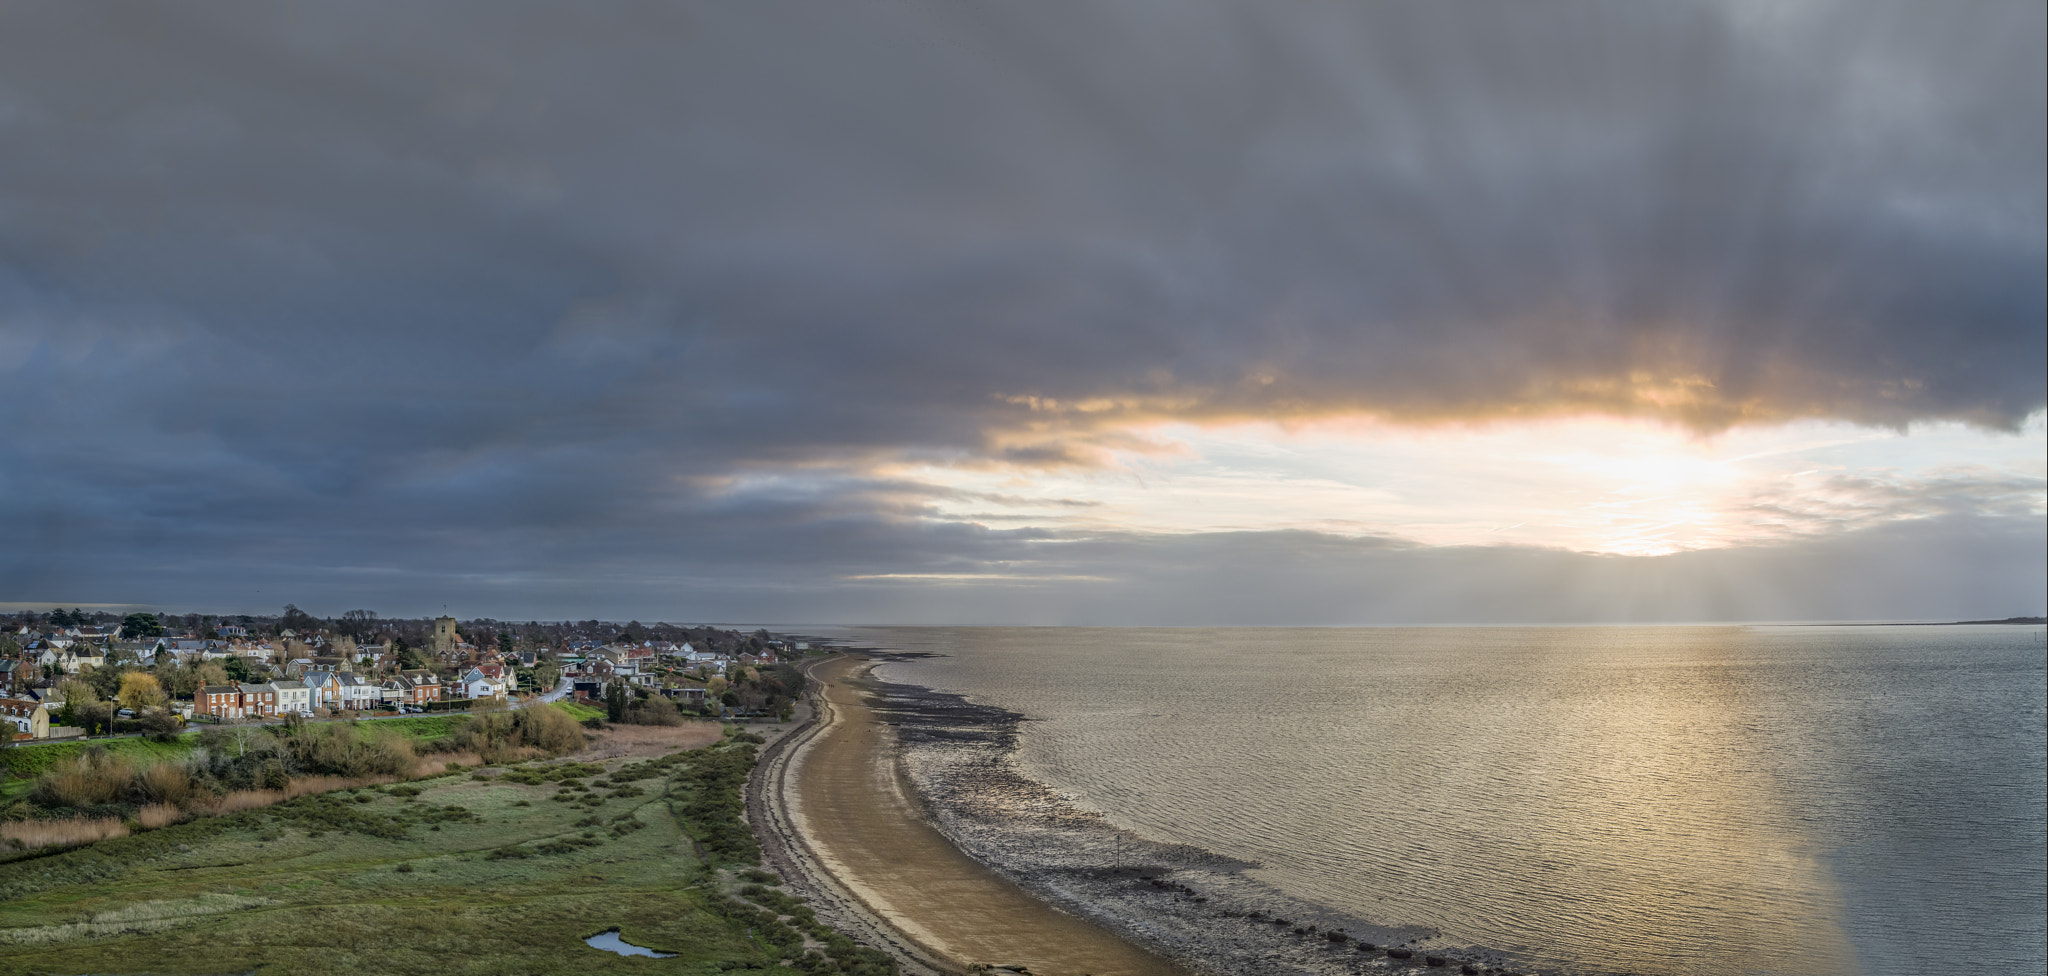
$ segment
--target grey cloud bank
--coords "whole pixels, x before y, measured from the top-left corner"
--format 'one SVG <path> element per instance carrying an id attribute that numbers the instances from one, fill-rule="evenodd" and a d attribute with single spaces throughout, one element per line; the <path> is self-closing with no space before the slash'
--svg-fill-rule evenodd
<path id="1" fill-rule="evenodd" d="M 1358 412 L 1425 418 L 1610 410 L 1706 428 L 1814 416 L 1896 425 L 1944 417 L 2009 428 L 2044 402 L 2043 12 L 2039 4 L 1534 6 L 1494 9 L 1185 3 L 1124 5 L 786 4 L 0 5 L 0 583 L 14 600 L 319 603 L 434 609 L 444 591 L 518 617 L 520 605 L 617 607 L 619 614 L 953 622 L 1354 622 L 1351 590 L 1394 572 L 1451 595 L 1473 574 L 1520 580 L 1613 561 L 1521 551 L 1443 550 L 1292 534 L 1184 539 L 1004 533 L 930 517 L 926 490 L 869 475 L 880 458 L 1082 464 L 1127 421 Z M 2002 510 L 1788 548 L 1668 559 L 1754 577 L 1741 559 L 1835 566 L 1855 580 L 1932 553 L 1984 593 L 2040 578 L 2040 520 Z M 1329 587 L 1250 586 L 1231 562 L 1248 545 L 1279 580 L 1345 552 Z M 921 585 L 872 577 L 1013 571 L 1120 580 Z M 1741 616 L 1870 616 L 1818 597 L 1728 604 Z M 2009 612 L 1909 586 L 1935 616 Z M 1265 604 L 1206 601 L 1203 594 L 1268 592 Z"/>

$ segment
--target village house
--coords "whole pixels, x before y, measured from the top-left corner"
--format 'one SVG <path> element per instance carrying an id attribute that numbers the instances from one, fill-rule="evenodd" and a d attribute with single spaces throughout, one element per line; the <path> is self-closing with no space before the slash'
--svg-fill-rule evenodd
<path id="1" fill-rule="evenodd" d="M 406 682 L 409 695 L 409 701 L 414 704 L 423 704 L 429 702 L 443 700 L 442 687 L 439 677 L 433 671 L 422 669 L 409 669 L 400 672 L 400 678 Z"/>
<path id="2" fill-rule="evenodd" d="M 50 738 L 51 725 L 48 707 L 42 701 L 7 697 L 0 699 L 0 717 L 12 724 L 17 738 L 24 737 L 34 739 Z"/>
<path id="3" fill-rule="evenodd" d="M 237 720 L 244 716 L 240 689 L 234 685 L 208 685 L 198 689 L 194 697 L 194 714 L 222 720 Z"/>
<path id="4" fill-rule="evenodd" d="M 309 670 L 301 674 L 301 681 L 307 686 L 309 699 L 313 708 L 338 708 L 338 672 L 323 670 Z"/>
<path id="5" fill-rule="evenodd" d="M 12 697 L 19 689 L 26 689 L 33 680 L 35 669 L 19 660 L 9 659 L 0 662 L 0 697 Z"/>
<path id="6" fill-rule="evenodd" d="M 97 647 L 88 643 L 67 642 L 64 646 L 50 645 L 36 658 L 39 666 L 55 665 L 68 674 L 77 674 L 87 667 L 97 668 L 104 665 L 105 659 Z"/>
<path id="7" fill-rule="evenodd" d="M 681 686 L 662 689 L 662 694 L 670 698 L 689 705 L 700 705 L 704 703 L 706 690 L 703 686 L 693 685 Z"/>
<path id="8" fill-rule="evenodd" d="M 282 714 L 295 714 L 310 716 L 312 712 L 311 690 L 304 682 L 295 680 L 281 680 L 270 684 L 276 691 L 277 713 Z"/>
<path id="9" fill-rule="evenodd" d="M 270 718 L 278 715 L 278 690 L 270 683 L 239 683 L 238 688 L 242 695 L 242 706 L 244 717 L 251 718 Z"/>
<path id="10" fill-rule="evenodd" d="M 720 661 L 719 654 L 709 649 L 698 650 L 685 642 L 681 656 L 684 661 L 692 665 L 717 665 Z"/>
<path id="11" fill-rule="evenodd" d="M 481 666 L 472 668 L 465 672 L 459 680 L 459 685 L 465 697 L 473 700 L 486 698 L 504 700 L 508 695 L 506 683 L 500 678 L 493 678 L 485 674 Z"/>
<path id="12" fill-rule="evenodd" d="M 377 708 L 383 701 L 382 688 L 378 682 L 352 672 L 340 672 L 335 675 L 337 696 L 339 707 L 351 710 L 365 710 Z"/>

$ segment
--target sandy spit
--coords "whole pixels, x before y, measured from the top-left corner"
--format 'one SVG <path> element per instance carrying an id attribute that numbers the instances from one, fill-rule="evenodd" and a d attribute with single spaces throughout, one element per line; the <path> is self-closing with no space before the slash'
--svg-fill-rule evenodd
<path id="1" fill-rule="evenodd" d="M 962 852 L 930 823 L 897 758 L 893 730 L 867 706 L 866 660 L 842 656 L 812 665 L 811 720 L 767 747 L 748 790 L 748 813 L 770 864 L 808 897 L 820 917 L 863 942 L 892 951 L 914 976 L 961 973 L 977 966 L 1021 966 L 1037 976 L 1185 976 L 1188 971 L 1048 903 Z"/>

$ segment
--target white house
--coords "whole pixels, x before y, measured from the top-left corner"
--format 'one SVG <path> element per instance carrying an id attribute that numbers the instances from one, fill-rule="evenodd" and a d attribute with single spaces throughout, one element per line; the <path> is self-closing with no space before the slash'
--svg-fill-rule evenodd
<path id="1" fill-rule="evenodd" d="M 56 664 L 68 673 L 78 673 L 85 666 L 89 665 L 96 668 L 104 665 L 105 659 L 100 650 L 92 644 L 83 642 L 67 647 L 48 647 L 37 657 L 38 665 Z"/>
<path id="2" fill-rule="evenodd" d="M 271 683 L 277 694 L 277 709 L 279 714 L 291 714 L 310 715 L 313 707 L 312 700 L 312 691 L 305 682 L 293 680 L 285 680 Z"/>
<path id="3" fill-rule="evenodd" d="M 507 688 L 504 681 L 488 677 L 476 668 L 471 668 L 458 680 L 458 686 L 466 697 L 472 699 L 494 698 L 501 700 L 507 698 Z"/>
<path id="4" fill-rule="evenodd" d="M 50 737 L 50 718 L 48 708 L 43 702 L 30 699 L 0 698 L 0 719 L 9 723 L 18 734 L 25 734 L 37 739 Z"/>
<path id="5" fill-rule="evenodd" d="M 383 699 L 382 689 L 378 683 L 350 672 L 336 672 L 333 677 L 337 684 L 338 699 L 342 708 L 357 710 L 371 709 L 381 704 Z"/>

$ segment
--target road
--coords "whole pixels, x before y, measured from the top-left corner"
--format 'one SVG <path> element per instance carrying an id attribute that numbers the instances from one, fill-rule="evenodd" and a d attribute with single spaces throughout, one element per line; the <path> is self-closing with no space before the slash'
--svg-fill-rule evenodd
<path id="1" fill-rule="evenodd" d="M 542 703 L 550 703 L 561 700 L 573 690 L 573 683 L 567 675 L 560 677 L 560 681 L 555 689 L 539 696 L 537 700 Z"/>

